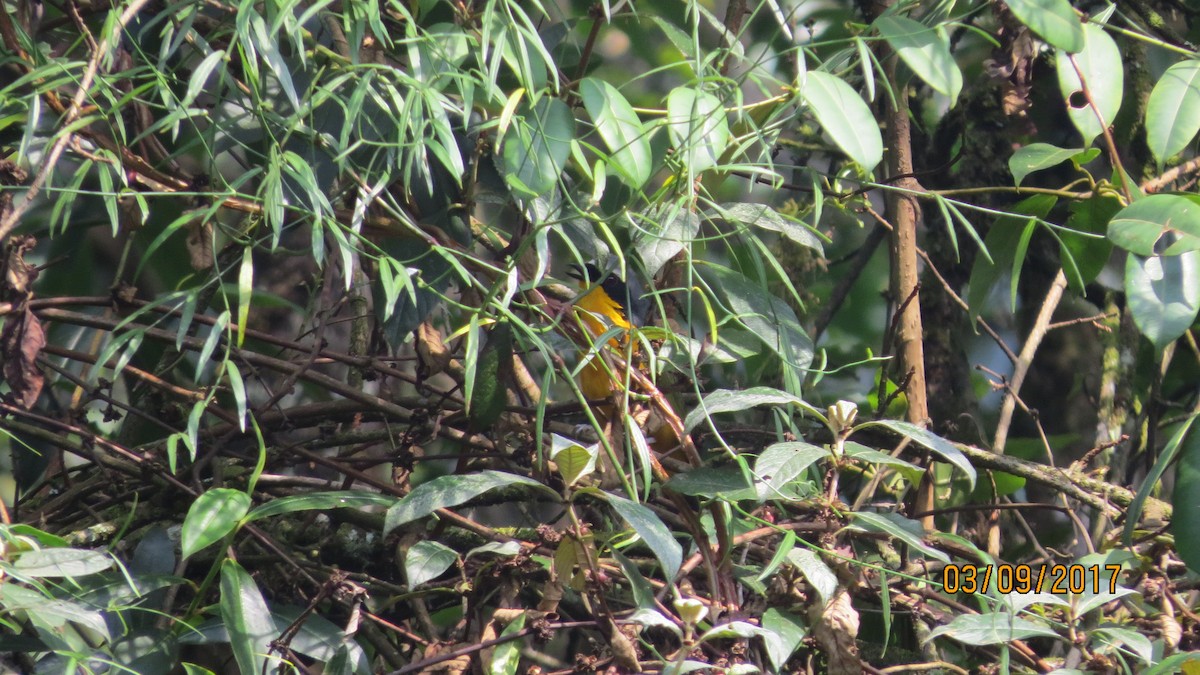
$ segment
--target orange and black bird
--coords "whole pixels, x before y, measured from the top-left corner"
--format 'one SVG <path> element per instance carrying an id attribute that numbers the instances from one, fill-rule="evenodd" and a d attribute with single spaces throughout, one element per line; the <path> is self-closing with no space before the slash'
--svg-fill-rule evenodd
<path id="1" fill-rule="evenodd" d="M 603 272 L 595 263 L 572 264 L 568 268 L 568 275 L 582 282 L 584 290 L 583 295 L 575 300 L 574 306 L 579 310 L 580 319 L 593 340 L 615 326 L 628 331 L 633 327 L 643 325 L 649 310 L 649 303 L 643 292 L 641 284 L 631 275 L 625 281 L 612 272 Z M 580 387 L 585 397 L 590 400 L 608 399 L 614 391 L 623 385 L 623 378 L 607 369 L 600 358 L 596 357 L 580 371 Z M 620 352 L 628 340 L 627 336 L 622 339 L 614 338 L 609 341 L 609 346 Z"/>

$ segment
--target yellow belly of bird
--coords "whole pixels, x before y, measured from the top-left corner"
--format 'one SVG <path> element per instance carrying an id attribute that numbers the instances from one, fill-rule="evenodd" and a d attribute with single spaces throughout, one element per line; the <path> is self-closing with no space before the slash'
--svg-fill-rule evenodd
<path id="1" fill-rule="evenodd" d="M 581 321 L 593 340 L 615 326 L 628 330 L 631 327 L 620 306 L 599 289 L 592 289 L 575 303 Z M 583 394 L 588 400 L 606 399 L 623 384 L 624 378 L 614 370 L 611 374 L 598 353 L 580 372 L 580 387 Z M 612 338 L 608 342 L 608 347 L 623 356 L 625 339 Z"/>

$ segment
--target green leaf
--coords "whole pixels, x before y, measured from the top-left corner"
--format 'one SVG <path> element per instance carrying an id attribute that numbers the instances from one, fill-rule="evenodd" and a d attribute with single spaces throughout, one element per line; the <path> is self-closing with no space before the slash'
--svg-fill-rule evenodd
<path id="1" fill-rule="evenodd" d="M 878 124 L 870 109 L 855 90 L 839 78 L 829 73 L 811 70 L 807 75 L 801 89 L 802 98 L 810 107 L 821 126 L 844 152 L 867 171 L 873 170 L 882 159 L 883 146 Z"/>
<path id="2" fill-rule="evenodd" d="M 814 463 L 831 455 L 827 448 L 817 446 L 801 441 L 777 443 L 767 447 L 758 457 L 754 466 L 755 474 L 765 482 L 758 485 L 758 498 L 764 500 L 776 498 L 784 487 L 799 477 Z"/>
<path id="3" fill-rule="evenodd" d="M 1059 231 L 1058 235 L 1062 245 L 1060 257 L 1073 290 L 1082 295 L 1085 285 L 1096 279 L 1111 257 L 1112 243 L 1105 235 L 1111 218 L 1123 207 L 1120 199 L 1113 194 L 1096 193 L 1087 199 L 1072 201 L 1069 205 L 1070 214 L 1065 226 L 1073 231 Z M 1101 235 L 1097 237 L 1089 237 L 1076 232 Z"/>
<path id="4" fill-rule="evenodd" d="M 823 606 L 832 599 L 838 588 L 838 580 L 836 575 L 821 558 L 818 554 L 806 548 L 795 548 L 787 556 L 788 562 L 804 575 L 809 584 L 817 593 Z"/>
<path id="5" fill-rule="evenodd" d="M 1137 326 L 1156 348 L 1160 350 L 1184 334 L 1193 322 L 1200 307 L 1200 253 L 1193 251 L 1181 255 L 1167 257 L 1157 256 L 1146 258 L 1132 254 L 1127 257 L 1125 276 L 1125 289 L 1130 310 Z"/>
<path id="6" fill-rule="evenodd" d="M 1069 0 L 1008 0 L 1006 4 L 1016 18 L 1031 29 L 1036 34 L 1052 46 L 1074 53 L 1084 49 L 1085 41 L 1081 20 L 1072 8 Z"/>
<path id="7" fill-rule="evenodd" d="M 538 488 L 554 495 L 553 491 L 536 481 L 522 476 L 490 470 L 474 474 L 442 476 L 420 485 L 388 510 L 385 518 L 384 535 L 401 525 L 428 516 L 438 509 L 457 506 L 496 488 L 515 486 L 526 486 Z"/>
<path id="8" fill-rule="evenodd" d="M 501 321 L 493 326 L 487 334 L 487 341 L 478 354 L 468 408 L 469 427 L 473 432 L 491 428 L 503 412 L 508 403 L 508 384 L 512 379 L 513 339 L 512 324 L 507 321 Z"/>
<path id="9" fill-rule="evenodd" d="M 1157 459 L 1147 474 L 1126 511 L 1123 539 L 1124 546 L 1131 547 L 1134 531 L 1141 522 L 1145 502 L 1160 484 L 1161 477 L 1170 466 L 1174 465 L 1176 457 L 1187 440 L 1187 446 L 1200 446 L 1200 439 L 1192 440 L 1195 436 L 1188 433 L 1197 416 L 1190 415 L 1181 423 L 1161 451 Z M 1200 455 L 1200 450 L 1189 450 L 1193 454 Z M 1200 556 L 1195 559 L 1200 562 Z M 1173 520 L 1172 524 L 1178 521 Z"/>
<path id="10" fill-rule="evenodd" d="M 766 652 L 775 672 L 782 672 L 787 661 L 800 645 L 809 632 L 804 621 L 799 617 L 775 608 L 769 608 L 762 614 L 762 627 L 776 636 L 778 641 L 766 641 Z"/>
<path id="11" fill-rule="evenodd" d="M 1178 433 L 1183 435 L 1182 441 L 1178 444 L 1180 457 L 1176 472 L 1175 485 L 1172 496 L 1173 516 L 1170 523 L 1171 531 L 1174 536 L 1176 549 L 1180 557 L 1192 572 L 1200 571 L 1200 536 L 1195 536 L 1200 530 L 1200 433 L 1188 432 L 1194 417 Z"/>
<path id="12" fill-rule="evenodd" d="M 1123 647 L 1131 651 L 1147 665 L 1153 663 L 1154 647 L 1149 638 L 1134 630 L 1111 625 L 1107 625 L 1088 631 L 1089 642 L 1094 646 L 1101 644 L 1107 646 L 1108 650 L 1096 650 L 1100 651 L 1116 651 L 1118 647 Z"/>
<path id="13" fill-rule="evenodd" d="M 1089 153 L 1094 156 L 1095 149 L 1060 148 L 1046 143 L 1033 143 L 1017 149 L 1009 159 L 1009 168 L 1015 180 L 1015 184 L 1019 186 L 1025 177 L 1031 173 L 1050 168 L 1067 161 Z"/>
<path id="14" fill-rule="evenodd" d="M 448 569 L 458 561 L 458 554 L 452 549 L 438 542 L 429 540 L 423 540 L 414 544 L 406 553 L 404 559 L 405 574 L 409 588 L 413 589 L 440 576 Z"/>
<path id="15" fill-rule="evenodd" d="M 560 100 L 549 96 L 543 96 L 531 109 L 524 102 L 522 112 L 513 118 L 500 146 L 501 154 L 499 166 L 508 185 L 519 197 L 530 198 L 550 193 L 555 187 L 570 155 L 571 144 L 575 139 L 575 120 L 568 106 Z"/>
<path id="16" fill-rule="evenodd" d="M 976 472 L 972 464 L 954 444 L 938 436 L 927 430 L 907 422 L 892 420 L 881 420 L 860 425 L 859 429 L 874 426 L 882 426 L 913 441 L 937 454 L 964 473 L 968 478 L 973 490 L 976 478 Z"/>
<path id="17" fill-rule="evenodd" d="M 813 342 L 801 325 L 792 307 L 786 302 L 770 293 L 762 282 L 753 282 L 738 272 L 715 264 L 707 264 L 698 268 L 704 281 L 724 303 L 739 323 L 746 328 L 772 352 L 782 360 L 783 379 L 789 391 L 799 391 L 813 357 Z"/>
<path id="18" fill-rule="evenodd" d="M 22 576 L 39 578 L 50 577 L 78 577 L 103 571 L 112 567 L 113 561 L 109 554 L 99 551 L 65 548 L 32 549 L 23 553 L 11 564 Z"/>
<path id="19" fill-rule="evenodd" d="M 243 257 L 238 276 L 238 306 L 237 345 L 239 349 L 243 346 L 246 327 L 248 320 L 253 289 L 254 268 L 251 245 L 243 248 Z"/>
<path id="20" fill-rule="evenodd" d="M 512 639 L 498 645 L 493 653 L 491 664 L 488 668 L 488 675 L 516 675 L 519 666 L 521 654 L 522 640 Z M 518 634 L 523 630 L 526 622 L 527 614 L 522 613 L 510 622 L 501 633 L 500 638 Z"/>
<path id="21" fill-rule="evenodd" d="M 697 237 L 701 224 L 699 217 L 687 207 L 669 206 L 657 212 L 657 226 L 648 222 L 644 230 L 645 234 L 636 242 L 636 249 L 645 266 L 647 274 L 654 276 L 669 261 L 690 244 Z"/>
<path id="22" fill-rule="evenodd" d="M 579 82 L 579 92 L 589 116 L 594 120 L 597 131 L 611 152 L 607 162 L 616 169 L 619 176 L 633 188 L 638 189 L 649 180 L 653 164 L 652 152 L 646 131 L 635 111 L 621 93 L 609 83 L 595 78 L 587 77 Z"/>
<path id="23" fill-rule="evenodd" d="M 1107 588 L 1108 578 L 1102 578 L 1099 586 L 1084 585 L 1088 592 L 1073 597 L 1074 614 L 1078 617 L 1082 617 L 1089 612 L 1122 597 L 1135 593 L 1135 589 L 1127 588 L 1117 588 L 1115 592 L 1107 592 L 1095 593 L 1089 592 L 1102 588 Z M 1109 574 L 1108 570 L 1104 570 L 1104 575 Z"/>
<path id="24" fill-rule="evenodd" d="M 1007 643 L 1013 640 L 1035 637 L 1056 637 L 1057 635 L 1052 629 L 1041 623 L 1037 623 L 1003 612 L 973 615 L 965 614 L 956 616 L 949 624 L 935 628 L 930 634 L 930 639 L 945 635 L 968 645 L 982 646 Z"/>
<path id="25" fill-rule="evenodd" d="M 690 412 L 685 419 L 685 428 L 690 430 L 707 417 L 718 413 L 742 411 L 762 405 L 804 405 L 803 400 L 786 392 L 768 387 L 753 387 L 743 390 L 719 389 L 703 397 L 699 406 Z"/>
<path id="26" fill-rule="evenodd" d="M 599 448 L 598 444 L 587 447 L 582 446 L 576 442 L 556 434 L 551 434 L 551 440 L 550 459 L 554 462 L 560 475 L 563 479 L 567 486 L 573 486 L 582 478 L 588 476 L 594 471 L 599 453 Z"/>
<path id="27" fill-rule="evenodd" d="M 251 510 L 245 519 L 247 523 L 268 517 L 310 510 L 325 510 L 339 508 L 367 509 L 373 507 L 390 506 L 396 503 L 396 497 L 373 492 L 352 490 L 315 492 L 288 496 L 272 500 Z"/>
<path id="28" fill-rule="evenodd" d="M 854 442 L 846 442 L 844 449 L 844 457 L 869 464 L 889 466 L 896 468 L 901 475 L 914 487 L 919 484 L 925 473 L 924 469 L 904 460 Z"/>
<path id="29" fill-rule="evenodd" d="M 1115 244 L 1140 256 L 1166 255 L 1171 256 L 1200 249 L 1200 206 L 1184 196 L 1165 194 L 1157 194 L 1148 196 L 1132 203 L 1113 216 L 1108 225 L 1108 236 Z M 1167 246 L 1160 252 L 1158 245 L 1165 236 Z"/>
<path id="30" fill-rule="evenodd" d="M 224 59 L 226 54 L 224 50 L 216 50 L 206 56 L 195 68 L 190 75 L 188 87 L 185 96 L 179 104 L 182 109 L 190 105 L 205 87 L 208 78 L 212 72 Z"/>
<path id="31" fill-rule="evenodd" d="M 932 28 L 903 16 L 891 14 L 878 17 L 873 25 L 915 74 L 937 91 L 950 98 L 950 107 L 954 106 L 963 84 L 961 72 L 951 53 L 949 39 L 942 28 Z"/>
<path id="32" fill-rule="evenodd" d="M 1200 663 L 1200 650 L 1172 655 L 1150 668 L 1143 671 L 1144 675 L 1174 675 L 1180 672 L 1184 672 L 1182 666 L 1189 663 Z"/>
<path id="33" fill-rule="evenodd" d="M 1013 209 L 1013 213 L 1023 215 L 1009 215 L 998 218 L 989 231 L 985 240 L 986 247 L 991 255 L 991 262 L 982 256 L 977 256 L 970 277 L 967 296 L 971 320 L 975 320 L 986 304 L 986 300 L 1000 279 L 1005 275 L 1019 269 L 1018 263 L 1023 263 L 1023 259 L 1018 257 L 1017 252 L 1034 218 L 1044 218 L 1058 201 L 1053 195 L 1034 195 L 1018 203 Z M 1010 284 L 1010 295 L 1014 302 L 1019 274 L 1014 274 Z"/>
<path id="34" fill-rule="evenodd" d="M 726 203 L 719 206 L 717 210 L 723 219 L 735 221 L 750 226 L 779 233 L 795 243 L 811 248 L 823 255 L 824 251 L 822 242 L 816 234 L 801 222 L 784 215 L 774 208 L 765 204 L 747 203 Z"/>
<path id="35" fill-rule="evenodd" d="M 1200 60 L 1188 59 L 1168 67 L 1153 89 L 1147 102 L 1145 122 L 1148 145 L 1156 158 L 1160 171 L 1166 160 L 1185 149 L 1192 142 L 1200 128 Z"/>
<path id="36" fill-rule="evenodd" d="M 1067 54 L 1060 51 L 1056 59 L 1059 86 L 1072 122 L 1082 135 L 1085 143 L 1089 145 L 1104 129 L 1097 117 L 1097 110 L 1104 121 L 1104 126 L 1113 124 L 1123 98 L 1123 62 L 1118 47 L 1101 26 L 1089 23 L 1083 26 L 1085 39 L 1083 50 L 1074 56 L 1096 107 L 1094 111 L 1083 95 L 1079 75 Z"/>
<path id="37" fill-rule="evenodd" d="M 248 512 L 251 502 L 250 496 L 241 491 L 228 488 L 213 488 L 200 495 L 193 503 L 186 516 L 182 527 L 181 538 L 182 556 L 186 558 L 214 543 L 221 540 L 238 526 L 240 521 Z"/>
<path id="38" fill-rule="evenodd" d="M 707 498 L 718 498 L 730 500 L 753 498 L 755 494 L 739 467 L 735 465 L 726 465 L 719 467 L 698 467 L 682 473 L 675 474 L 665 483 L 665 487 L 679 494 Z"/>
<path id="39" fill-rule="evenodd" d="M 929 557 L 948 563 L 950 559 L 948 555 L 937 549 L 928 546 L 924 541 L 925 531 L 922 525 L 917 521 L 906 518 L 896 513 L 878 513 L 866 511 L 852 513 L 854 523 L 868 530 L 883 533 L 900 540 L 916 550 Z"/>
<path id="40" fill-rule="evenodd" d="M 278 633 L 267 604 L 249 573 L 235 561 L 227 559 L 222 562 L 220 586 L 220 614 L 227 630 L 230 644 L 240 671 L 244 673 L 265 673 L 268 663 L 266 655 L 270 647 L 270 643 Z"/>
<path id="41" fill-rule="evenodd" d="M 662 565 L 667 577 L 673 579 L 682 565 L 682 548 L 665 525 L 652 510 L 643 505 L 616 495 L 596 491 L 592 493 L 603 497 L 646 543 Z"/>
<path id="42" fill-rule="evenodd" d="M 721 100 L 712 94 L 687 87 L 676 87 L 667 97 L 667 119 L 668 131 L 673 144 L 680 151 L 679 156 L 690 175 L 695 175 L 714 167 L 718 164 L 730 140 L 730 130 L 727 117 Z"/>

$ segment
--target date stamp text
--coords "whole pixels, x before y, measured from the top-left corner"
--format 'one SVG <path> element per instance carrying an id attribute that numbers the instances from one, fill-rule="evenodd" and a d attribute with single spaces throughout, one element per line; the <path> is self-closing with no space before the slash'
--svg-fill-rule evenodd
<path id="1" fill-rule="evenodd" d="M 1001 594 L 1018 593 L 1022 594 L 1047 592 L 1055 594 L 1115 593 L 1121 566 L 1116 564 L 1100 565 L 1059 564 L 1036 567 L 1020 564 L 1016 565 L 1006 564 L 985 566 L 948 564 L 943 570 L 943 590 L 948 593 L 984 593 L 995 584 L 995 590 Z"/>

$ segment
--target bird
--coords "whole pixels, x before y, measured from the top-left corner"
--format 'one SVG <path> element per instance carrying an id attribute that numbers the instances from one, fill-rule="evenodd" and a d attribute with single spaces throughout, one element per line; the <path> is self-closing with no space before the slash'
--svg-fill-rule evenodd
<path id="1" fill-rule="evenodd" d="M 631 274 L 623 280 L 613 272 L 605 273 L 594 263 L 573 264 L 568 267 L 568 275 L 582 283 L 583 293 L 573 302 L 579 318 L 593 340 L 614 327 L 624 329 L 626 336 L 609 340 L 608 346 L 622 354 L 629 339 L 628 332 L 635 327 L 644 325 L 649 309 L 649 303 L 638 280 Z M 580 389 L 587 400 L 607 399 L 623 385 L 624 378 L 609 369 L 599 355 L 580 370 Z"/>

